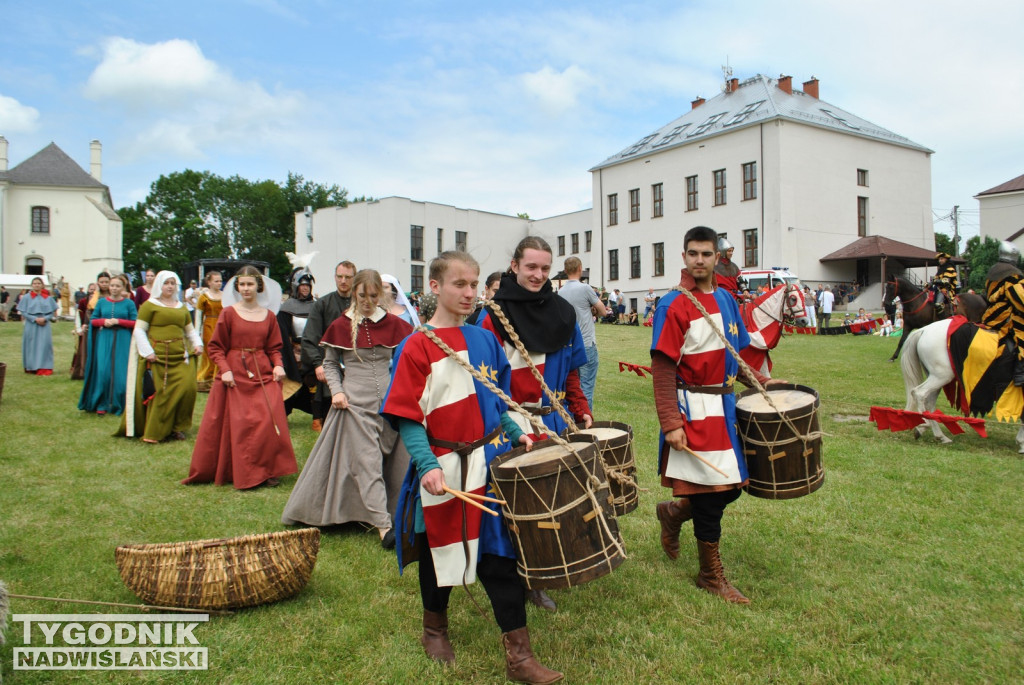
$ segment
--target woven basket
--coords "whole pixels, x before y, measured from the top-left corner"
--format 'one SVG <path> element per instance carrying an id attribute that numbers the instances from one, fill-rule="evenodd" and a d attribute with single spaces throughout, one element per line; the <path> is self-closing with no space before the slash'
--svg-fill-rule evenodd
<path id="1" fill-rule="evenodd" d="M 280 600 L 297 594 L 308 582 L 318 555 L 320 532 L 317 527 L 232 538 L 157 544 L 122 545 L 115 549 L 116 562 L 123 581 L 144 602 L 160 606 L 203 609 L 229 609 L 255 606 Z"/>

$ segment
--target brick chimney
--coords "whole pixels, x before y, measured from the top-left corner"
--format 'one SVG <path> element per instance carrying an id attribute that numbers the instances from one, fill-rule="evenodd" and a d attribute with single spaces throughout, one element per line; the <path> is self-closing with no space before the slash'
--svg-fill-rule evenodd
<path id="1" fill-rule="evenodd" d="M 0 171 L 8 171 L 8 142 L 4 136 L 0 136 Z"/>
<path id="2" fill-rule="evenodd" d="M 102 181 L 102 171 L 101 152 L 102 148 L 101 143 L 97 140 L 92 140 L 90 144 L 90 175 L 98 181 Z"/>
<path id="3" fill-rule="evenodd" d="M 738 88 L 738 78 L 732 78 L 727 81 L 726 88 L 727 93 L 735 92 Z"/>
<path id="4" fill-rule="evenodd" d="M 780 75 L 777 84 L 779 89 L 788 94 L 792 95 L 792 77 L 787 75 Z"/>
<path id="5" fill-rule="evenodd" d="M 705 99 L 699 96 L 691 102 L 691 110 L 695 109 L 704 103 Z"/>
<path id="6" fill-rule="evenodd" d="M 803 83 L 803 92 L 807 95 L 819 100 L 819 82 L 816 77 L 812 76 L 811 79 Z"/>

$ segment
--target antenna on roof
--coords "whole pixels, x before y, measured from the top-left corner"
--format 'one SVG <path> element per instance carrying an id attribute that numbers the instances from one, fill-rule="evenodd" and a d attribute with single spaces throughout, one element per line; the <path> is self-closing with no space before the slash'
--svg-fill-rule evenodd
<path id="1" fill-rule="evenodd" d="M 724 78 L 724 82 L 722 88 L 722 92 L 729 92 L 729 81 L 732 76 L 733 72 L 732 68 L 729 64 L 729 60 L 727 55 L 726 64 L 721 67 L 723 74 Z"/>

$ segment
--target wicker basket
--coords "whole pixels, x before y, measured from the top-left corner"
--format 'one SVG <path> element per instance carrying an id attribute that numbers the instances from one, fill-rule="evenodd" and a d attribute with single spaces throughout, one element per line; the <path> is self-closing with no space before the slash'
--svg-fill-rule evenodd
<path id="1" fill-rule="evenodd" d="M 320 531 L 315 527 L 224 539 L 158 544 L 122 545 L 115 549 L 116 562 L 124 583 L 147 604 L 202 609 L 227 609 L 249 607 L 281 600 L 299 592 L 308 581 L 315 564 L 319 548 Z"/>

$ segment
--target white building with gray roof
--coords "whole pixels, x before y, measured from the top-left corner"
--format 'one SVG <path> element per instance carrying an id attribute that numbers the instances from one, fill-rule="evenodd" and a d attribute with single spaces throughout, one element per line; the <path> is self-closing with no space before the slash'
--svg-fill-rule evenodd
<path id="1" fill-rule="evenodd" d="M 101 181 L 102 160 L 99 140 L 90 143 L 90 172 L 86 171 L 54 143 L 8 170 L 8 141 L 0 135 L 0 273 L 42 274 L 48 285 L 63 277 L 72 288 L 94 281 L 97 273 L 104 270 L 119 271 L 123 270 L 122 249 L 122 222 L 113 207 L 109 188 Z"/>

